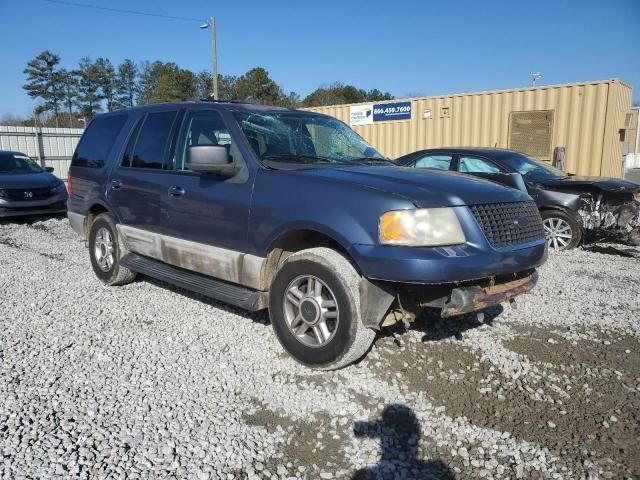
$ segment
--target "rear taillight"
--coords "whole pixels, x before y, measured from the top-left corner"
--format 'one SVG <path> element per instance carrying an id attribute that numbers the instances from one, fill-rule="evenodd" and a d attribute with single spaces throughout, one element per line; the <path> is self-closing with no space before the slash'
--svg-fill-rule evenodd
<path id="1" fill-rule="evenodd" d="M 69 196 L 72 196 L 73 194 L 73 183 L 71 171 L 69 169 L 67 176 L 67 188 Z"/>

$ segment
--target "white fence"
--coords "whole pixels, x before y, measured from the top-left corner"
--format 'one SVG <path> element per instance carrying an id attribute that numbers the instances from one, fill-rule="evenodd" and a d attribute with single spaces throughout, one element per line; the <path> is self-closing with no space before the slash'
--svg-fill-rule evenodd
<path id="1" fill-rule="evenodd" d="M 0 150 L 8 150 L 22 152 L 39 161 L 40 165 L 53 167 L 55 175 L 66 180 L 67 172 L 75 148 L 84 129 L 66 128 L 31 127 L 13 126 L 0 126 Z"/>

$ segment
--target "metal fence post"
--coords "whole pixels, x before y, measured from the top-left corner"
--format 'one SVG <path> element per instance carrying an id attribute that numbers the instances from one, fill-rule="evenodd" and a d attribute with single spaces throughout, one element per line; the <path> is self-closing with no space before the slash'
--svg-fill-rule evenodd
<path id="1" fill-rule="evenodd" d="M 33 133 L 35 134 L 36 148 L 37 155 L 40 166 L 44 168 L 45 166 L 44 152 L 43 152 L 41 140 L 42 138 L 42 134 L 41 127 L 37 127 L 35 132 Z"/>

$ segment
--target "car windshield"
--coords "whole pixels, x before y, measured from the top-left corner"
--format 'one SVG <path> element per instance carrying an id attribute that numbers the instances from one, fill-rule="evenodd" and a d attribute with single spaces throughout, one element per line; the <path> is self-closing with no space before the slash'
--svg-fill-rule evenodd
<path id="1" fill-rule="evenodd" d="M 0 153 L 0 173 L 12 173 L 19 174 L 40 173 L 44 171 L 39 165 L 28 156 L 16 153 Z"/>
<path id="2" fill-rule="evenodd" d="M 271 113 L 259 113 L 235 112 L 234 116 L 249 143 L 262 162 L 269 166 L 278 168 L 278 164 L 309 165 L 317 166 L 337 164 L 345 165 L 392 164 L 362 138 L 343 123 L 334 118 L 297 112 Z"/>
<path id="3" fill-rule="evenodd" d="M 502 160 L 517 171 L 526 179 L 532 181 L 540 181 L 554 179 L 566 178 L 568 175 L 564 172 L 544 162 L 519 154 L 515 154 L 513 155 L 502 159 Z"/>

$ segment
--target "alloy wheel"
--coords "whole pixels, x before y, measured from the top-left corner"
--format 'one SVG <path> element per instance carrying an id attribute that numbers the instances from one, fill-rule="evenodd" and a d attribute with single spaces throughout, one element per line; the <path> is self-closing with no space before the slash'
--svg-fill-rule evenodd
<path id="1" fill-rule="evenodd" d="M 107 272 L 110 271 L 114 263 L 114 244 L 112 236 L 110 232 L 107 228 L 102 227 L 97 231 L 94 242 L 94 254 L 96 262 L 101 271 Z"/>
<path id="2" fill-rule="evenodd" d="M 562 218 L 552 217 L 543 220 L 543 224 L 547 238 L 547 240 L 549 247 L 559 251 L 566 249 L 572 240 L 573 235 L 573 231 L 570 224 Z"/>
<path id="3" fill-rule="evenodd" d="M 339 319 L 339 313 L 336 298 L 328 286 L 320 279 L 312 275 L 304 275 L 296 278 L 290 283 L 285 291 L 284 300 L 284 311 L 286 322 L 290 331 L 298 341 L 309 347 L 321 347 L 328 344 L 333 338 L 337 330 Z"/>

